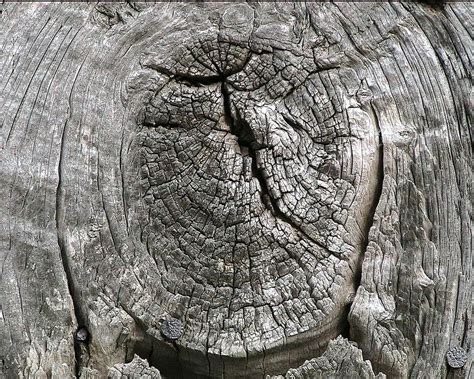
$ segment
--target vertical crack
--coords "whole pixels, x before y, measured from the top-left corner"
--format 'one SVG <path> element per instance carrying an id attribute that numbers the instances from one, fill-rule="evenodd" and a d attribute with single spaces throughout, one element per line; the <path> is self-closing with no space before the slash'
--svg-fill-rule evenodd
<path id="1" fill-rule="evenodd" d="M 377 153 L 378 160 L 377 163 L 377 172 L 376 185 L 374 191 L 374 198 L 371 204 L 368 214 L 367 219 L 368 221 L 365 228 L 364 233 L 365 239 L 362 248 L 363 253 L 358 270 L 357 283 L 357 288 L 360 284 L 361 278 L 361 268 L 363 259 L 369 243 L 369 235 L 371 227 L 373 226 L 376 209 L 379 203 L 382 194 L 384 175 L 384 157 L 382 133 L 378 117 L 375 109 L 373 105 L 371 105 L 371 111 L 374 123 L 375 124 L 378 138 Z"/>
<path id="2" fill-rule="evenodd" d="M 63 178 L 64 176 L 64 159 L 66 148 L 66 137 L 68 129 L 68 125 L 72 112 L 72 103 L 71 98 L 73 90 L 69 96 L 69 102 L 68 115 L 62 131 L 60 146 L 58 166 L 58 182 L 56 192 L 56 213 L 55 211 L 57 237 L 62 265 L 65 273 L 69 294 L 71 298 L 73 306 L 73 310 L 78 327 L 73 336 L 75 356 L 75 375 L 79 378 L 84 356 L 86 353 L 88 356 L 88 343 L 90 339 L 85 325 L 85 318 L 81 311 L 77 294 L 78 292 L 75 285 L 71 269 L 71 263 L 67 253 L 65 232 L 66 228 L 65 221 L 65 194 Z M 73 87 L 80 70 L 79 69 L 74 80 Z"/>
<path id="3" fill-rule="evenodd" d="M 222 82 L 222 91 L 224 107 L 225 119 L 230 127 L 230 132 L 237 137 L 237 142 L 243 156 L 249 156 L 251 159 L 251 165 L 252 175 L 258 180 L 261 189 L 260 193 L 261 201 L 265 206 L 274 216 L 290 226 L 306 238 L 324 250 L 329 249 L 309 235 L 302 229 L 300 225 L 284 213 L 280 208 L 276 199 L 272 196 L 265 177 L 264 169 L 257 164 L 257 151 L 267 146 L 265 144 L 258 142 L 254 132 L 246 120 L 241 117 L 239 110 L 235 107 L 235 117 L 234 117 L 230 98 L 230 94 L 224 79 Z"/>
<path id="4" fill-rule="evenodd" d="M 361 248 L 362 253 L 357 265 L 354 280 L 355 292 L 360 287 L 361 283 L 363 261 L 370 241 L 369 236 L 370 231 L 373 225 L 377 206 L 379 204 L 382 193 L 384 177 L 384 149 L 382 132 L 376 110 L 372 104 L 371 104 L 370 108 L 373 120 L 375 125 L 378 138 L 377 153 L 378 160 L 377 161 L 377 173 L 376 184 L 373 195 L 374 197 L 369 210 L 364 232 L 365 239 Z M 347 329 L 344 333 L 352 339 L 355 337 L 350 335 L 349 310 L 347 320 Z M 352 307 L 352 301 L 348 306 Z"/>
<path id="5" fill-rule="evenodd" d="M 72 300 L 74 313 L 78 327 L 78 332 L 84 323 L 84 319 L 80 311 L 78 300 L 75 295 L 76 291 L 71 270 L 69 259 L 67 253 L 64 233 L 65 229 L 64 217 L 64 199 L 63 176 L 63 165 L 65 145 L 65 138 L 67 126 L 67 121 L 62 132 L 59 161 L 58 166 L 58 184 L 56 194 L 56 223 L 57 237 L 62 265 L 65 273 L 69 294 Z M 79 377 L 82 360 L 81 348 L 80 343 L 74 334 L 75 368 L 76 377 Z"/>
<path id="6" fill-rule="evenodd" d="M 225 81 L 222 81 L 222 92 L 223 96 L 225 120 L 230 127 L 230 133 L 237 137 L 237 142 L 240 148 L 241 154 L 244 156 L 249 156 L 251 159 L 251 166 L 252 176 L 258 180 L 261 190 L 260 194 L 262 202 L 272 214 L 286 222 L 291 222 L 286 215 L 284 215 L 279 208 L 276 201 L 271 195 L 264 175 L 264 171 L 257 163 L 257 150 L 265 147 L 262 143 L 258 143 L 254 133 L 247 121 L 242 118 L 238 109 L 235 107 L 235 116 L 234 118 L 231 104 L 230 95 Z"/>

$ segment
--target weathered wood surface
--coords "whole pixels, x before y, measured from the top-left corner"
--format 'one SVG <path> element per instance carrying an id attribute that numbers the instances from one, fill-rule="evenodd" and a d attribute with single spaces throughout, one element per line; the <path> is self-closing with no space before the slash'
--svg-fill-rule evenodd
<path id="1" fill-rule="evenodd" d="M 362 351 L 352 344 L 346 339 L 340 336 L 335 339 L 330 341 L 325 351 L 322 356 L 307 361 L 299 367 L 290 369 L 285 375 L 276 376 L 271 379 L 293 379 L 338 378 L 345 377 L 375 379 L 383 379 L 387 377 L 381 373 L 374 375 L 373 370 L 369 361 L 363 359 Z"/>
<path id="2" fill-rule="evenodd" d="M 114 365 L 108 372 L 108 378 L 113 379 L 161 379 L 160 371 L 153 367 L 150 367 L 147 361 L 135 355 L 133 359 L 130 363 L 122 363 Z"/>
<path id="3" fill-rule="evenodd" d="M 9 3 L 2 5 L 0 49 L 0 378 L 126 377 L 187 377 L 308 377 L 473 378 L 472 143 L 472 4 L 466 3 L 337 3 L 86 4 Z M 454 346 L 467 352 L 463 368 L 450 368 L 445 354 Z"/>

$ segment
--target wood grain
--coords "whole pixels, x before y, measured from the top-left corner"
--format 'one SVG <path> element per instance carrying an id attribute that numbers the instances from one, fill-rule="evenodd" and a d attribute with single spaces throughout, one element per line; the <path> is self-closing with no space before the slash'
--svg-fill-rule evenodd
<path id="1" fill-rule="evenodd" d="M 459 2 L 433 3 L 344 2 L 326 3 L 6 3 L 1 6 L 0 69 L 0 378 L 198 377 L 377 378 L 468 378 L 473 376 L 472 329 L 473 312 L 472 169 L 472 4 Z M 464 349 L 467 359 L 462 368 L 449 367 L 445 354 L 453 347 Z"/>

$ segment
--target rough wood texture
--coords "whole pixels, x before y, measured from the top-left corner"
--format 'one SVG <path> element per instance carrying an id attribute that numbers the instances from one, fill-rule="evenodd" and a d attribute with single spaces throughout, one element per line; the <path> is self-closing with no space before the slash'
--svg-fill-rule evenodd
<path id="1" fill-rule="evenodd" d="M 307 361 L 298 368 L 291 369 L 283 376 L 275 376 L 270 379 L 297 379 L 350 378 L 385 379 L 386 375 L 379 373 L 378 375 L 374 375 L 371 365 L 369 361 L 363 361 L 362 351 L 345 339 L 340 336 L 329 342 L 326 350 L 322 356 Z"/>
<path id="2" fill-rule="evenodd" d="M 472 145 L 472 5 L 468 3 L 336 3 L 243 3 L 169 4 L 121 3 L 8 3 L 1 6 L 0 108 L 0 377 L 12 378 L 193 377 L 233 378 L 281 375 L 288 377 L 468 378 L 473 376 Z M 451 348 L 462 348 L 453 360 L 450 368 L 446 355 Z"/>
<path id="3" fill-rule="evenodd" d="M 147 361 L 135 355 L 134 359 L 129 363 L 117 364 L 110 369 L 108 375 L 108 379 L 161 379 L 161 375 L 157 369 L 153 367 L 149 367 L 149 365 Z"/>

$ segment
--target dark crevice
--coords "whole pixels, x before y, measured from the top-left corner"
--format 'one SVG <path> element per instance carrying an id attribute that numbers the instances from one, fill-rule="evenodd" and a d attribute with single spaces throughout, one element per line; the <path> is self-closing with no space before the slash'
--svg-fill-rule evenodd
<path id="1" fill-rule="evenodd" d="M 352 301 L 344 307 L 343 314 L 343 321 L 341 330 L 340 335 L 345 338 L 349 340 L 350 340 L 350 324 L 348 320 L 349 314 L 352 305 Z"/>
<path id="2" fill-rule="evenodd" d="M 461 341 L 461 346 L 466 346 L 467 342 L 467 339 L 469 328 L 470 319 L 468 310 L 466 310 L 463 316 L 464 322 L 464 329 Z"/>
<path id="3" fill-rule="evenodd" d="M 59 161 L 58 166 L 58 183 L 56 193 L 56 225 L 58 245 L 60 250 L 60 255 L 63 268 L 65 273 L 69 294 L 72 300 L 74 313 L 78 327 L 73 336 L 75 356 L 75 373 L 76 377 L 80 377 L 80 371 L 82 366 L 84 354 L 88 353 L 88 344 L 90 339 L 86 331 L 86 338 L 82 341 L 77 335 L 80 330 L 87 330 L 85 327 L 85 318 L 81 311 L 79 300 L 77 295 L 78 291 L 74 283 L 69 257 L 67 253 L 64 232 L 66 228 L 64 221 L 65 216 L 64 209 L 63 167 L 63 163 L 65 147 L 65 137 L 67 129 L 67 121 L 62 132 Z"/>
<path id="4" fill-rule="evenodd" d="M 419 0 L 418 2 L 426 4 L 431 7 L 438 10 L 441 10 L 445 8 L 447 1 L 448 0 Z"/>
<path id="5" fill-rule="evenodd" d="M 242 155 L 251 157 L 251 168 L 252 174 L 259 182 L 261 190 L 260 194 L 262 202 L 276 217 L 278 214 L 279 210 L 275 200 L 271 195 L 265 179 L 263 169 L 258 167 L 257 160 L 256 151 L 263 147 L 262 144 L 258 143 L 254 133 L 247 121 L 242 118 L 238 109 L 235 109 L 235 116 L 234 118 L 229 92 L 225 81 L 222 82 L 222 90 L 224 106 L 224 111 L 226 123 L 229 125 L 231 134 L 237 137 L 237 141 Z"/>
<path id="6" fill-rule="evenodd" d="M 226 78 L 221 75 L 192 75 L 184 73 L 177 73 L 170 70 L 166 68 L 161 66 L 149 65 L 144 65 L 144 67 L 152 69 L 160 73 L 168 76 L 172 79 L 177 82 L 183 82 L 193 86 L 217 84 L 222 82 Z"/>
<path id="7" fill-rule="evenodd" d="M 382 133 L 376 111 L 372 105 L 371 107 L 371 111 L 376 128 L 378 137 L 378 152 L 377 173 L 376 186 L 374 190 L 374 197 L 368 213 L 367 220 L 364 231 L 365 238 L 362 247 L 362 255 L 357 268 L 355 279 L 355 290 L 359 287 L 361 282 L 362 268 L 362 264 L 369 242 L 369 235 L 371 227 L 373 226 L 376 209 L 379 203 L 381 197 L 384 177 L 384 157 Z"/>
<path id="8" fill-rule="evenodd" d="M 166 378 L 185 378 L 186 376 L 183 372 L 183 367 L 179 357 L 179 352 L 175 350 L 173 344 L 160 341 L 150 336 L 144 332 L 144 338 L 136 343 L 131 350 L 132 353 L 128 360 L 131 362 L 135 354 L 147 361 L 149 366 L 158 369 L 162 376 Z"/>
<path id="9" fill-rule="evenodd" d="M 235 116 L 234 118 L 231 102 L 230 95 L 224 79 L 222 82 L 222 91 L 223 97 L 225 118 L 230 128 L 230 132 L 237 137 L 237 141 L 239 145 L 242 154 L 251 157 L 251 163 L 252 175 L 259 181 L 261 192 L 260 190 L 261 201 L 274 216 L 290 226 L 309 240 L 324 250 L 328 250 L 328 248 L 317 241 L 303 230 L 300 225 L 285 214 L 280 208 L 277 200 L 272 196 L 265 177 L 264 169 L 257 164 L 257 151 L 263 148 L 267 147 L 264 143 L 258 142 L 254 132 L 246 120 L 242 118 L 239 111 L 235 107 Z"/>
<path id="10" fill-rule="evenodd" d="M 223 79 L 221 87 L 223 97 L 224 109 L 224 115 L 226 123 L 229 125 L 231 133 L 237 137 L 237 141 L 244 155 L 251 155 L 253 160 L 255 160 L 255 151 L 262 147 L 262 145 L 258 144 L 254 133 L 250 126 L 241 116 L 237 108 L 235 111 L 236 115 L 234 118 L 233 114 L 230 96 L 225 80 Z"/>
<path id="11" fill-rule="evenodd" d="M 62 132 L 60 139 L 58 167 L 57 165 L 58 179 L 56 191 L 55 215 L 57 238 L 61 261 L 64 271 L 67 283 L 68 291 L 71 298 L 77 328 L 71 337 L 73 341 L 75 356 L 75 376 L 79 379 L 81 372 L 81 368 L 86 360 L 89 356 L 89 344 L 91 337 L 86 327 L 86 319 L 83 314 L 79 299 L 80 297 L 80 292 L 75 283 L 71 268 L 71 264 L 67 249 L 67 244 L 65 232 L 67 229 L 65 222 L 65 200 L 64 177 L 64 163 L 69 122 L 73 113 L 73 106 L 72 97 L 77 79 L 88 56 L 85 56 L 79 68 L 76 72 L 68 99 L 67 117 Z"/>

